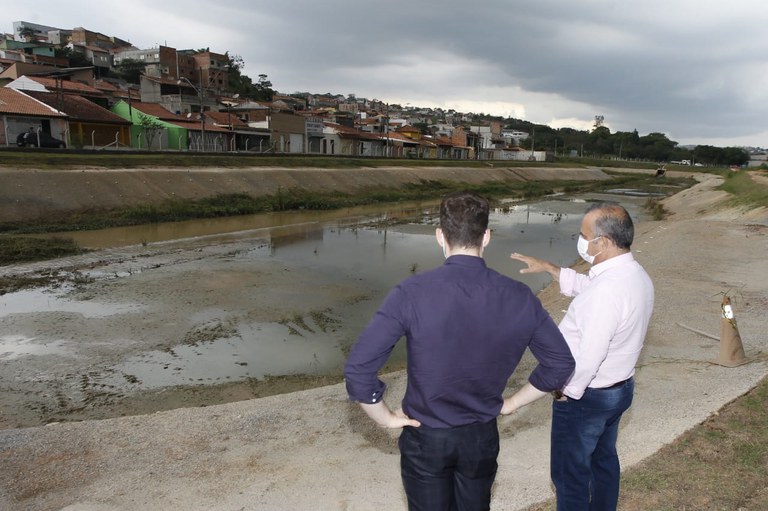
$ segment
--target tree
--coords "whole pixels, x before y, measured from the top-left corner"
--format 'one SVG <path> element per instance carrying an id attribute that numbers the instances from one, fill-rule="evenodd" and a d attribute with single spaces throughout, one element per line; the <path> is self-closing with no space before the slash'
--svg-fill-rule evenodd
<path id="1" fill-rule="evenodd" d="M 28 26 L 22 26 L 18 28 L 18 35 L 26 42 L 31 42 L 34 38 L 37 32 L 32 28 Z"/>
<path id="2" fill-rule="evenodd" d="M 240 94 L 241 97 L 245 97 L 261 101 L 271 101 L 275 93 L 272 88 L 272 84 L 268 79 L 266 74 L 260 74 L 258 82 L 254 84 L 251 78 L 241 73 L 245 63 L 241 56 L 227 53 L 229 69 L 229 89 L 233 92 Z"/>
<path id="3" fill-rule="evenodd" d="M 137 59 L 126 58 L 120 61 L 120 63 L 117 67 L 117 74 L 129 83 L 140 84 L 140 76 L 145 73 L 146 63 Z"/>
<path id="4" fill-rule="evenodd" d="M 147 145 L 147 149 L 151 150 L 155 138 L 162 133 L 162 130 L 166 128 L 157 118 L 149 116 L 143 113 L 139 113 L 139 120 L 138 124 L 141 128 Z"/>
<path id="5" fill-rule="evenodd" d="M 253 84 L 251 78 L 241 73 L 244 66 L 244 61 L 241 56 L 232 54 L 226 53 L 228 60 L 228 89 L 233 92 L 240 94 L 241 97 L 251 97 L 253 93 Z"/>
<path id="6" fill-rule="evenodd" d="M 435 126 L 431 126 L 430 124 L 426 122 L 421 121 L 413 123 L 413 127 L 417 129 L 424 135 L 434 135 L 437 130 Z"/>
<path id="7" fill-rule="evenodd" d="M 272 101 L 275 92 L 272 88 L 272 83 L 268 79 L 266 74 L 260 74 L 258 82 L 255 86 L 254 99 L 264 101 Z"/>
<path id="8" fill-rule="evenodd" d="M 742 148 L 733 147 L 721 148 L 705 145 L 699 145 L 692 151 L 693 157 L 696 161 L 705 163 L 711 165 L 743 165 L 749 162 L 749 155 L 747 151 Z"/>
<path id="9" fill-rule="evenodd" d="M 639 138 L 641 158 L 658 162 L 674 160 L 674 153 L 677 143 L 668 139 L 664 133 L 655 132 Z"/>
<path id="10" fill-rule="evenodd" d="M 599 157 L 607 155 L 611 155 L 614 153 L 613 144 L 613 139 L 609 129 L 604 126 L 597 126 L 588 136 L 584 145 L 587 152 Z"/>
<path id="11" fill-rule="evenodd" d="M 66 47 L 56 48 L 55 47 L 54 52 L 55 57 L 68 59 L 69 65 L 71 67 L 88 67 L 94 64 L 86 57 L 85 53 L 70 47 Z"/>

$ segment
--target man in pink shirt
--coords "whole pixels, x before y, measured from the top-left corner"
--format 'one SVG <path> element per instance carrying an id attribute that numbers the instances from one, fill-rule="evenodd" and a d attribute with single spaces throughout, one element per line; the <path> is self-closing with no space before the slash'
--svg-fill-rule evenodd
<path id="1" fill-rule="evenodd" d="M 630 252 L 634 234 L 633 222 L 625 209 L 615 202 L 601 202 L 590 206 L 582 220 L 578 249 L 580 256 L 592 265 L 588 275 L 580 274 L 569 268 L 560 268 L 549 262 L 515 253 L 509 256 L 526 264 L 521 273 L 549 272 L 559 283 L 562 294 L 574 297 L 559 327 L 569 346 L 576 362 L 574 373 L 561 392 L 554 393 L 551 441 L 551 476 L 556 490 L 558 511 L 612 511 L 616 509 L 619 495 L 620 465 L 616 449 L 619 421 L 632 402 L 634 387 L 634 369 L 644 342 L 654 304 L 654 289 L 650 278 Z M 516 394 L 506 399 L 501 414 L 507 414 L 545 394 L 527 385 Z"/>

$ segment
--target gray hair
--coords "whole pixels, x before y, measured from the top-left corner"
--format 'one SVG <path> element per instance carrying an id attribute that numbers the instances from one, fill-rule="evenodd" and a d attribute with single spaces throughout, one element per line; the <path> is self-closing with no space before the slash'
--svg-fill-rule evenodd
<path id="1" fill-rule="evenodd" d="M 594 225 L 595 235 L 605 237 L 611 240 L 618 248 L 625 249 L 630 249 L 634 236 L 634 227 L 632 219 L 626 209 L 616 202 L 612 201 L 603 201 L 592 204 L 588 209 L 587 213 L 594 211 L 599 212 Z"/>

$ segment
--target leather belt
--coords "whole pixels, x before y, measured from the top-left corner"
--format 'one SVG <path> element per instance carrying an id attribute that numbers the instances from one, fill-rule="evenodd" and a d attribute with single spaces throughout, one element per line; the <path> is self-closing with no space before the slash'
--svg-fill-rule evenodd
<path id="1" fill-rule="evenodd" d="M 607 387 L 598 388 L 594 388 L 590 387 L 591 390 L 597 390 L 595 391 L 606 390 L 616 388 L 621 386 L 627 383 L 632 377 L 618 382 L 611 385 Z M 551 393 L 554 399 L 558 400 L 562 398 L 564 395 L 561 390 L 557 390 L 552 392 Z"/>
<path id="2" fill-rule="evenodd" d="M 606 390 L 611 389 L 622 386 L 623 385 L 628 382 L 630 378 L 621 381 L 613 384 L 607 387 L 599 388 L 595 388 L 592 390 Z"/>

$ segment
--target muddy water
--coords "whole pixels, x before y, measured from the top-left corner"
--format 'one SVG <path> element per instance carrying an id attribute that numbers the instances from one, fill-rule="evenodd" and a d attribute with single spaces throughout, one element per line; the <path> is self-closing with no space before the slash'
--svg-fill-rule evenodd
<path id="1" fill-rule="evenodd" d="M 389 289 L 405 277 L 440 265 L 443 256 L 435 241 L 436 202 L 325 212 L 305 212 L 259 215 L 65 234 L 98 251 L 79 259 L 67 260 L 64 266 L 77 268 L 78 280 L 63 286 L 0 295 L 0 384 L 5 394 L 0 410 L 10 425 L 126 414 L 120 403 L 140 394 L 155 402 L 168 401 L 154 408 L 201 405 L 187 391 L 227 385 L 229 394 L 211 397 L 206 403 L 249 397 L 231 388 L 269 377 L 304 374 L 313 377 L 340 374 L 347 351 Z M 577 259 L 575 237 L 586 205 L 583 199 L 554 198 L 530 204 L 508 203 L 491 212 L 492 241 L 485 253 L 488 265 L 539 290 L 550 280 L 547 275 L 519 275 L 521 264 L 508 259 L 512 251 L 543 257 L 566 267 Z M 620 198 L 636 219 L 642 216 L 640 199 Z M 404 361 L 403 346 L 397 346 L 389 367 L 396 367 Z M 134 414 L 153 409 L 146 403 L 135 406 Z M 185 394 L 169 399 L 169 388 Z"/>

